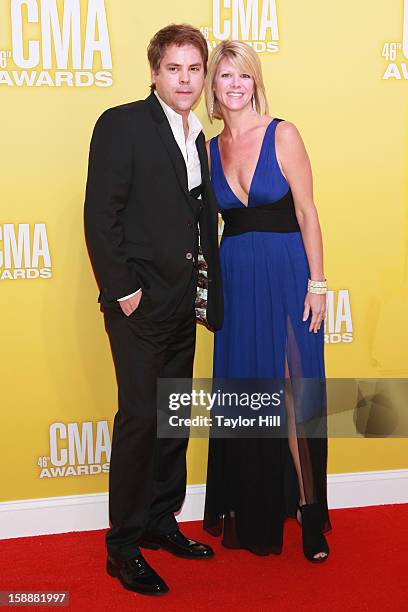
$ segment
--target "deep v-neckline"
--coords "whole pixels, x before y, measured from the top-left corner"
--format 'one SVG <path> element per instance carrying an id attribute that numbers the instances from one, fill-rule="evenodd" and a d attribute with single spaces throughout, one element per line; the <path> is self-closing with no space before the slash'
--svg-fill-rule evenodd
<path id="1" fill-rule="evenodd" d="M 229 184 L 228 180 L 224 171 L 220 150 L 219 145 L 219 134 L 216 138 L 216 143 L 217 149 L 220 165 L 221 170 L 224 180 L 226 186 L 230 192 L 232 194 L 239 204 L 248 209 L 249 205 L 251 196 L 251 192 L 254 181 L 260 162 L 265 144 L 266 140 L 266 136 L 271 125 L 276 119 L 272 119 L 266 128 L 262 140 L 262 142 L 258 157 L 253 174 L 252 178 L 249 185 L 248 194 L 248 200 L 246 204 L 240 200 Z"/>

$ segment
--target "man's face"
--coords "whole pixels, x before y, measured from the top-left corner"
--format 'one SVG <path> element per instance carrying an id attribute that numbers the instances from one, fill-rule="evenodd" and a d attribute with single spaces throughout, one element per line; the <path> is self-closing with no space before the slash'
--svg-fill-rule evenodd
<path id="1" fill-rule="evenodd" d="M 182 115 L 188 113 L 199 98 L 203 88 L 205 75 L 203 61 L 199 50 L 194 46 L 190 44 L 179 46 L 172 44 L 167 47 L 161 62 L 160 67 L 157 73 L 152 71 L 152 83 L 155 84 L 157 92 L 161 99 L 176 112 Z"/>

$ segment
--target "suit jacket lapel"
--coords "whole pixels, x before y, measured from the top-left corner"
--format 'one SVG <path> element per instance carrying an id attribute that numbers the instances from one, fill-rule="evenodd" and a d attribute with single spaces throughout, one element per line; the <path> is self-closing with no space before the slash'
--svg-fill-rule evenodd
<path id="1" fill-rule="evenodd" d="M 191 205 L 189 201 L 187 171 L 185 161 L 180 149 L 175 139 L 169 123 L 165 114 L 159 102 L 154 94 L 151 94 L 147 99 L 152 111 L 158 133 L 164 146 L 167 151 L 179 182 L 188 203 Z"/>
<path id="2" fill-rule="evenodd" d="M 203 190 L 204 192 L 208 192 L 208 188 L 210 183 L 209 173 L 208 160 L 207 153 L 205 145 L 205 138 L 203 132 L 201 131 L 196 140 L 196 146 L 200 160 Z"/>
<path id="3" fill-rule="evenodd" d="M 187 192 L 188 190 L 187 171 L 184 159 L 179 147 L 175 140 L 170 126 L 166 117 L 163 122 L 157 124 L 157 129 L 163 143 L 166 148 L 183 191 Z"/>

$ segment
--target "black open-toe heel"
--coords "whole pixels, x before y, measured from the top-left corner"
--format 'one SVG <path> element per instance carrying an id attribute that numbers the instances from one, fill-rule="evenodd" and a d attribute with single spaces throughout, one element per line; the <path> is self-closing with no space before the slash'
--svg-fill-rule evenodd
<path id="1" fill-rule="evenodd" d="M 311 562 L 316 563 L 320 563 L 327 560 L 329 553 L 329 548 L 326 539 L 321 530 L 321 514 L 319 504 L 316 503 L 300 505 L 298 502 L 297 515 L 297 519 L 302 528 L 302 539 L 304 556 Z M 325 553 L 324 557 L 314 557 L 320 553 Z"/>

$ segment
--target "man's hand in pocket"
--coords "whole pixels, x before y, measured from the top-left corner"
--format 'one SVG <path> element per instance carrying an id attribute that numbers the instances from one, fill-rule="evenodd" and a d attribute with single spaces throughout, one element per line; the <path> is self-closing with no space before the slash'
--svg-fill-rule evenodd
<path id="1" fill-rule="evenodd" d="M 142 290 L 131 297 L 125 300 L 119 300 L 119 304 L 122 310 L 126 316 L 130 316 L 139 306 L 140 301 L 142 296 Z"/>

